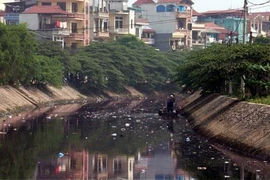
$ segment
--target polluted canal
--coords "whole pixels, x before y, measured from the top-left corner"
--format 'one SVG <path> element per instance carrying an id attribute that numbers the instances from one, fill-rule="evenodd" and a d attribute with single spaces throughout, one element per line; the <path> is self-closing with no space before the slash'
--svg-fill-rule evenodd
<path id="1" fill-rule="evenodd" d="M 116 179 L 144 179 L 167 180 L 171 179 L 184 180 L 220 180 L 224 179 L 257 180 L 270 180 L 270 167 L 267 161 L 261 161 L 238 155 L 232 152 L 228 148 L 213 143 L 193 132 L 186 119 L 180 115 L 174 118 L 166 118 L 158 116 L 158 110 L 164 106 L 159 100 L 147 98 L 122 101 L 108 101 L 86 104 L 71 114 L 65 114 L 60 112 L 48 113 L 43 113 L 39 116 L 33 117 L 27 120 L 22 117 L 20 125 L 5 123 L 7 133 L 0 135 L 1 140 L 0 149 L 0 179 L 95 179 L 99 180 Z"/>

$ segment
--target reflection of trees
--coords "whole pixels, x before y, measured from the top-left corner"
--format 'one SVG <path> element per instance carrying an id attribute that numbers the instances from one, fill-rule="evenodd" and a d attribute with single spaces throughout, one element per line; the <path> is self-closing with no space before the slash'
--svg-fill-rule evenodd
<path id="1" fill-rule="evenodd" d="M 37 162 L 37 158 L 40 156 L 45 156 L 53 154 L 51 153 L 56 153 L 63 138 L 63 134 L 61 122 L 56 120 L 45 123 L 41 122 L 44 120 L 37 120 L 32 122 L 32 123 L 29 127 L 25 124 L 16 131 L 9 131 L 9 134 L 5 138 L 0 149 L 0 155 L 1 159 L 0 164 L 0 175 L 1 179 L 25 179 L 30 177 L 33 173 L 35 169 Z"/>

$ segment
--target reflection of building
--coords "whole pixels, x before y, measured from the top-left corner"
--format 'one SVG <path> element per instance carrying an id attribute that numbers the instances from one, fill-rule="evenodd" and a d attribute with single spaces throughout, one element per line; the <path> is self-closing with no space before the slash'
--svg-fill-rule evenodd
<path id="1" fill-rule="evenodd" d="M 89 164 L 88 159 L 89 155 L 87 151 L 75 152 L 76 151 L 66 154 L 60 154 L 62 155 L 57 158 L 49 161 L 41 161 L 38 165 L 36 172 L 36 176 L 35 179 L 51 179 L 55 178 L 72 179 L 87 179 L 88 177 L 88 166 Z"/>
<path id="2" fill-rule="evenodd" d="M 118 178 L 132 180 L 133 178 L 133 173 L 134 159 L 133 157 L 121 156 L 117 156 L 110 158 L 106 155 L 98 154 L 93 154 L 88 157 L 90 157 L 89 162 L 89 179 L 105 180 L 106 179 L 120 179 Z"/>
<path id="3" fill-rule="evenodd" d="M 91 179 L 95 179 L 99 180 L 108 179 L 108 159 L 107 155 L 97 154 L 91 154 L 89 157 L 89 178 Z"/>

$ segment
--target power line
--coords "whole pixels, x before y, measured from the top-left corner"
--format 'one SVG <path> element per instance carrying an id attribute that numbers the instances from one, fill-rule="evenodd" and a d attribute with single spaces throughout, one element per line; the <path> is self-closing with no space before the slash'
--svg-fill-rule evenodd
<path id="1" fill-rule="evenodd" d="M 254 5 L 252 6 L 257 6 L 264 5 L 268 3 L 270 3 L 270 0 L 267 1 L 262 3 L 255 3 L 248 1 L 247 0 L 248 3 Z"/>

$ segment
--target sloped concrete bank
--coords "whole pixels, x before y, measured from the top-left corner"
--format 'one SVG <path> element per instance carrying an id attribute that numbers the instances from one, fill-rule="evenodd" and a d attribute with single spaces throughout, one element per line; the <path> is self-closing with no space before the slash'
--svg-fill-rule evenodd
<path id="1" fill-rule="evenodd" d="M 202 134 L 211 140 L 221 143 L 230 148 L 243 154 L 248 154 L 254 157 L 265 160 L 270 160 L 270 105 L 255 104 L 224 96 L 214 94 L 202 97 L 198 93 L 194 93 L 183 100 L 181 105 L 185 114 L 193 126 L 195 130 Z"/>
<path id="2" fill-rule="evenodd" d="M 36 116 L 43 113 L 54 112 L 54 111 L 66 113 L 74 111 L 80 107 L 83 102 L 88 101 L 88 97 L 81 94 L 79 92 L 68 86 L 64 86 L 58 89 L 50 86 L 46 86 L 41 89 L 34 87 L 22 87 L 16 88 L 9 86 L 2 86 L 0 89 L 0 122 L 4 122 L 10 124 L 16 123 L 20 119 L 25 119 L 33 117 L 31 116 Z M 1 130 L 4 127 L 0 127 Z M 63 106 L 58 106 L 60 104 Z"/>

